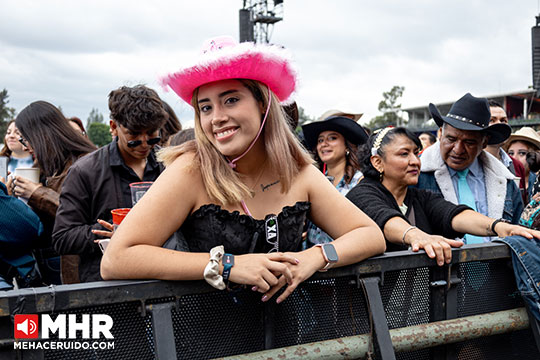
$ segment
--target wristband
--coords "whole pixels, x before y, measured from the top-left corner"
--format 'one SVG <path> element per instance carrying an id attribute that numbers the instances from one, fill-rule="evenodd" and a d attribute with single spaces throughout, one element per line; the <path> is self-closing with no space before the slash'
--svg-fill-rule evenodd
<path id="1" fill-rule="evenodd" d="M 510 223 L 510 221 L 506 219 L 500 218 L 495 220 L 494 220 L 492 224 L 491 225 L 491 231 L 493 235 L 497 235 L 498 236 L 497 232 L 495 230 L 495 226 L 500 222 L 506 223 Z"/>
<path id="2" fill-rule="evenodd" d="M 405 242 L 405 238 L 408 232 L 414 229 L 418 229 L 417 228 L 416 226 L 411 226 L 405 230 L 402 237 L 402 244 L 404 245 L 408 245 Z"/>
<path id="3" fill-rule="evenodd" d="M 204 277 L 205 281 L 215 288 L 220 290 L 224 290 L 226 286 L 223 281 L 223 277 L 219 273 L 219 263 L 222 258 L 224 251 L 224 247 L 221 245 L 215 247 L 210 250 L 210 259 L 204 270 Z"/>
<path id="4" fill-rule="evenodd" d="M 234 255 L 230 254 L 224 254 L 222 260 L 223 265 L 224 267 L 222 275 L 223 281 L 226 282 L 228 281 L 232 267 L 234 266 Z"/>

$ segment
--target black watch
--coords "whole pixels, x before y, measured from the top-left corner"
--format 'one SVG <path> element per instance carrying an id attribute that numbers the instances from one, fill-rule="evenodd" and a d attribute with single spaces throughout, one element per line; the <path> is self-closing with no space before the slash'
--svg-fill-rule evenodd
<path id="1" fill-rule="evenodd" d="M 491 225 L 491 230 L 492 234 L 497 235 L 499 234 L 495 231 L 495 227 L 499 222 L 508 223 L 512 223 L 509 220 L 501 218 L 494 220 L 492 224 Z"/>

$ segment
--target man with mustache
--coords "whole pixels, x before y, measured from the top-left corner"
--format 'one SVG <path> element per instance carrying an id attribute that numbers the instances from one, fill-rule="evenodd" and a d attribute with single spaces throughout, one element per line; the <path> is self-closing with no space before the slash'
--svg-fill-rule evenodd
<path id="1" fill-rule="evenodd" d="M 523 208 L 523 204 L 519 190 L 514 181 L 514 175 L 499 161 L 493 156 L 484 150 L 488 144 L 497 144 L 503 142 L 510 136 L 511 130 L 507 124 L 501 123 L 489 125 L 491 115 L 488 100 L 483 98 L 476 98 L 470 94 L 466 94 L 454 104 L 446 116 L 442 116 L 435 105 L 430 104 L 429 109 L 431 114 L 438 126 L 442 128 L 442 133 L 439 145 L 430 147 L 423 152 L 422 159 L 421 174 L 419 178 L 418 187 L 441 193 L 445 199 L 456 204 L 465 204 L 477 211 L 489 217 L 517 224 Z M 466 243 L 478 243 L 490 241 L 489 237 L 481 238 L 467 235 L 465 239 Z"/>

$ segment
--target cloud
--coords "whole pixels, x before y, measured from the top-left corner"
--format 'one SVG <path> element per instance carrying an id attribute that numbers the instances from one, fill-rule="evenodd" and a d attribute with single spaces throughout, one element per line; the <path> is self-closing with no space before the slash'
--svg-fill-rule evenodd
<path id="1" fill-rule="evenodd" d="M 309 115 L 317 116 L 329 108 L 341 107 L 353 111 L 366 112 L 363 119 L 368 120 L 378 114 L 377 107 L 383 92 L 397 84 L 406 88 L 402 101 L 403 107 L 424 105 L 430 102 L 453 101 L 468 91 L 478 96 L 524 89 L 531 84 L 531 58 L 530 31 L 537 9 L 536 3 L 480 0 L 470 1 L 435 2 L 426 0 L 365 2 L 349 0 L 332 3 L 320 0 L 304 1 L 284 1 L 284 20 L 274 26 L 272 41 L 291 49 L 299 68 L 300 82 L 297 100 Z M 196 55 L 203 40 L 216 35 L 227 34 L 238 37 L 238 13 L 243 1 L 115 1 L 78 2 L 61 0 L 37 1 L 22 0 L 17 2 L 3 2 L 0 17 L 0 87 L 8 89 L 12 106 L 20 110 L 32 101 L 45 100 L 61 106 L 66 114 L 86 118 L 92 108 L 96 107 L 108 118 L 107 94 L 118 86 L 144 83 L 154 88 L 176 111 L 183 122 L 192 123 L 193 111 L 173 93 L 166 93 L 158 86 L 157 77 L 178 68 Z"/>

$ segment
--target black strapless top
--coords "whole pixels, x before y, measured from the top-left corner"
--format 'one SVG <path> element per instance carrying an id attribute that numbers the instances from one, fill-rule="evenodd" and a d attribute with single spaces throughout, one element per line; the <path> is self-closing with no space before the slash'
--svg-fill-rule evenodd
<path id="1" fill-rule="evenodd" d="M 249 253 L 267 253 L 275 246 L 267 240 L 267 222 L 271 221 L 273 214 L 267 215 L 264 220 L 257 220 L 247 215 L 241 214 L 237 211 L 232 212 L 222 209 L 219 205 L 210 204 L 202 206 L 186 218 L 181 229 L 191 252 L 209 252 L 214 246 L 223 245 L 226 252 L 237 255 Z M 285 206 L 277 217 L 278 227 L 278 252 L 301 250 L 302 234 L 307 216 L 310 209 L 310 202 L 297 202 L 294 206 Z M 273 239 L 271 233 L 269 239 Z"/>

